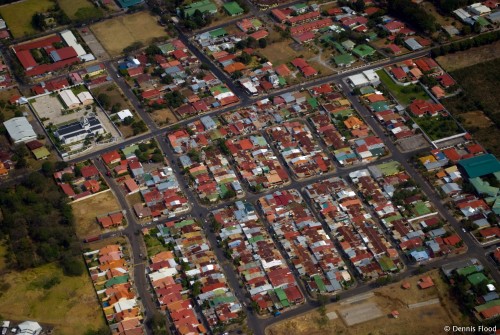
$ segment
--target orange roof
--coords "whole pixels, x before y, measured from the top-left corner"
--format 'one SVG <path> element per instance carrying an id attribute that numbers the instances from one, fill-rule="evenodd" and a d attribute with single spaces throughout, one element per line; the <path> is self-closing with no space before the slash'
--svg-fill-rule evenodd
<path id="1" fill-rule="evenodd" d="M 246 67 L 243 63 L 239 62 L 234 62 L 236 63 L 233 63 L 224 67 L 224 71 L 231 74 L 237 71 L 241 71 L 245 69 Z"/>
<path id="2" fill-rule="evenodd" d="M 431 277 L 430 276 L 426 276 L 426 277 L 421 278 L 418 283 L 418 286 L 422 289 L 424 289 L 429 288 L 434 286 L 434 283 Z"/>
<path id="3" fill-rule="evenodd" d="M 345 126 L 349 129 L 353 129 L 353 128 L 361 126 L 365 124 L 358 118 L 354 116 L 352 116 L 350 117 L 344 121 Z"/>

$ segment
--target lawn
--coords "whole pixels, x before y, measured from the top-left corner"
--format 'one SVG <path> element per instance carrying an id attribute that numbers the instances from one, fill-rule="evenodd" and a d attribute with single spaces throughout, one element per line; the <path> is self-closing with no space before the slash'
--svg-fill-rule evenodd
<path id="1" fill-rule="evenodd" d="M 69 18 L 73 20 L 83 20 L 102 17 L 103 13 L 102 9 L 96 7 L 88 0 L 58 0 L 59 5 Z"/>
<path id="2" fill-rule="evenodd" d="M 421 118 L 413 118 L 413 120 L 429 137 L 433 141 L 455 135 L 463 132 L 462 130 L 454 119 L 450 117 L 444 117 L 440 116 L 430 117 L 426 116 Z"/>
<path id="3" fill-rule="evenodd" d="M 106 214 L 120 209 L 120 207 L 112 192 L 109 190 L 88 198 L 71 204 L 75 219 L 75 227 L 77 235 L 81 238 L 98 235 L 103 231 L 96 220 L 96 216 L 104 215 Z"/>
<path id="4" fill-rule="evenodd" d="M 401 282 L 393 284 L 374 290 L 372 296 L 362 300 L 350 303 L 346 300 L 336 304 L 330 304 L 326 306 L 326 315 L 337 312 L 337 316 L 344 310 L 351 309 L 366 303 L 376 304 L 383 314 L 381 317 L 348 327 L 340 317 L 328 321 L 321 328 L 319 320 L 320 315 L 317 309 L 293 318 L 288 318 L 269 327 L 265 331 L 266 335 L 285 335 L 289 334 L 300 335 L 326 335 L 347 334 L 351 335 L 414 334 L 443 334 L 442 328 L 446 325 L 460 324 L 464 326 L 468 325 L 468 321 L 461 318 L 459 307 L 450 295 L 450 287 L 441 279 L 438 269 L 426 274 L 431 276 L 436 286 L 425 290 L 420 290 L 416 284 L 420 276 L 411 277 L 407 279 L 411 286 L 408 290 L 401 289 Z M 410 304 L 427 301 L 435 298 L 440 299 L 439 303 L 420 308 L 410 309 L 406 306 Z M 400 316 L 396 319 L 389 314 L 396 309 Z"/>
<path id="5" fill-rule="evenodd" d="M 395 83 L 383 69 L 376 72 L 379 76 L 381 81 L 384 85 L 392 94 L 398 101 L 401 105 L 407 106 L 412 101 L 416 99 L 421 99 L 426 100 L 430 99 L 430 98 L 423 89 L 420 85 L 415 85 L 401 86 Z"/>
<path id="6" fill-rule="evenodd" d="M 5 21 L 14 38 L 18 38 L 27 35 L 33 34 L 37 32 L 32 26 L 31 22 L 33 15 L 37 12 L 45 12 L 55 5 L 54 1 L 50 0 L 25 0 L 0 7 L 0 14 Z"/>
<path id="7" fill-rule="evenodd" d="M 80 277 L 65 277 L 59 267 L 55 264 L 48 264 L 40 267 L 19 272 L 13 271 L 2 276 L 2 280 L 10 285 L 9 289 L 4 292 L 1 298 L 0 313 L 4 319 L 17 320 L 35 320 L 39 322 L 55 325 L 54 334 L 65 335 L 83 335 L 88 329 L 96 329 L 106 325 L 90 279 L 86 271 Z M 53 278 L 58 278 L 61 282 L 47 289 L 41 287 Z"/>
<path id="8" fill-rule="evenodd" d="M 147 249 L 147 253 L 149 257 L 153 256 L 159 253 L 160 252 L 167 250 L 167 249 L 160 241 L 156 236 L 149 235 L 145 235 L 144 238 L 145 244 Z M 150 234 L 155 234 L 158 232 L 151 231 Z"/>
<path id="9" fill-rule="evenodd" d="M 500 58 L 454 71 L 451 74 L 462 88 L 465 93 L 447 99 L 443 99 L 442 102 L 449 111 L 461 121 L 463 121 L 466 129 L 482 144 L 495 155 L 500 156 L 500 143 L 497 136 L 493 135 L 498 133 L 498 127 L 500 124 L 500 78 L 497 73 L 500 73 Z M 470 121 L 474 114 L 470 115 L 470 112 L 481 112 L 485 113 L 473 122 Z M 489 123 L 486 117 L 494 123 Z"/>
<path id="10" fill-rule="evenodd" d="M 164 28 L 157 24 L 157 19 L 147 12 L 141 12 L 130 15 L 122 16 L 101 22 L 91 26 L 91 30 L 99 41 L 112 57 L 117 56 L 121 54 L 125 48 L 136 42 L 141 42 L 146 46 L 152 42 L 156 38 L 168 38 Z"/>

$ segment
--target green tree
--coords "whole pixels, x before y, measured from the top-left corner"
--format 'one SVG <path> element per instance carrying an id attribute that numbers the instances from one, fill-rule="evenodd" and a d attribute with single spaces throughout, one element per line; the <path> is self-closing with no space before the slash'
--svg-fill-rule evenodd
<path id="1" fill-rule="evenodd" d="M 262 39 L 259 39 L 258 43 L 260 48 L 264 49 L 265 48 L 267 47 L 267 40 L 264 38 L 260 38 Z"/>

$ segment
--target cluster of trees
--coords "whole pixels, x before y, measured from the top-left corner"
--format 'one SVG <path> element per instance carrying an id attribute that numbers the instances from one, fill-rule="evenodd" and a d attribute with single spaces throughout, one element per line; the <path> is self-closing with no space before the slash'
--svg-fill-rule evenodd
<path id="1" fill-rule="evenodd" d="M 180 19 L 181 17 L 181 22 L 184 27 L 190 30 L 193 30 L 202 28 L 208 25 L 212 22 L 212 18 L 211 15 L 207 14 L 203 14 L 200 10 L 196 10 L 193 14 L 194 15 L 188 16 L 186 15 L 183 9 L 180 9 L 179 14 Z"/>
<path id="2" fill-rule="evenodd" d="M 156 163 L 162 162 L 163 160 L 163 156 L 161 150 L 157 147 L 157 143 L 153 140 L 148 143 L 141 143 L 138 145 L 139 147 L 135 152 L 136 157 L 140 160 L 138 161 L 145 162 L 151 160 Z"/>
<path id="3" fill-rule="evenodd" d="M 174 91 L 172 92 L 166 93 L 164 97 L 169 107 L 174 108 L 174 109 L 180 107 L 184 102 L 184 98 L 181 93 L 178 92 L 178 91 Z"/>
<path id="4" fill-rule="evenodd" d="M 71 207 L 68 203 L 67 198 L 52 181 L 49 174 L 54 171 L 54 166 L 48 166 L 53 163 L 46 162 L 43 170 L 48 174 L 44 176 L 37 171 L 28 176 L 17 186 L 0 189 L 0 205 L 3 215 L 3 220 L 0 226 L 0 233 L 10 241 L 7 256 L 8 262 L 11 267 L 22 270 L 55 261 L 59 261 L 66 275 L 81 275 L 84 270 L 83 264 L 79 258 L 81 252 L 74 228 L 74 219 Z"/>
<path id="5" fill-rule="evenodd" d="M 129 54 L 142 48 L 145 45 L 141 42 L 139 41 L 135 41 L 137 42 L 134 42 L 130 45 L 124 48 L 123 51 L 124 54 Z"/>
<path id="6" fill-rule="evenodd" d="M 491 32 L 476 36 L 473 38 L 463 40 L 455 42 L 432 49 L 432 56 L 435 57 L 457 52 L 467 50 L 474 47 L 478 47 L 484 45 L 491 44 L 496 41 L 500 40 L 500 31 L 493 31 Z"/>
<path id="7" fill-rule="evenodd" d="M 264 38 L 257 40 L 251 36 L 246 39 L 247 40 L 242 40 L 236 43 L 235 48 L 241 50 L 247 48 L 254 48 L 254 49 L 258 47 L 261 48 L 266 48 L 267 46 L 267 40 Z"/>
<path id="8" fill-rule="evenodd" d="M 432 1 L 439 11 L 443 12 L 444 14 L 448 14 L 457 9 L 471 4 L 477 2 L 476 0 L 434 0 Z"/>
<path id="9" fill-rule="evenodd" d="M 33 15 L 31 23 L 34 28 L 41 31 L 51 28 L 56 25 L 66 25 L 71 23 L 70 19 L 61 9 L 57 3 L 46 13 L 37 12 Z"/>
<path id="10" fill-rule="evenodd" d="M 389 13 L 400 19 L 409 23 L 414 27 L 419 30 L 423 32 L 434 32 L 436 29 L 436 23 L 435 19 L 432 15 L 427 13 L 423 8 L 409 0 L 394 0 L 388 2 L 388 9 Z"/>

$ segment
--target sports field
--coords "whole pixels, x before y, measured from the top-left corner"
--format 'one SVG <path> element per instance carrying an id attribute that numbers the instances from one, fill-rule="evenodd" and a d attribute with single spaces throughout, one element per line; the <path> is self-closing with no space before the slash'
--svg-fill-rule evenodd
<path id="1" fill-rule="evenodd" d="M 15 38 L 21 37 L 26 35 L 33 34 L 37 32 L 33 27 L 31 23 L 33 15 L 38 12 L 45 12 L 56 4 L 51 0 L 27 0 L 0 7 L 0 14 L 5 21 L 13 36 Z"/>
<path id="2" fill-rule="evenodd" d="M 154 38 L 166 38 L 167 35 L 164 29 L 157 22 L 156 18 L 147 12 L 141 12 L 130 15 L 121 16 L 92 25 L 91 30 L 99 41 L 112 57 L 122 54 L 123 49 L 135 42 L 141 42 L 146 46 L 151 43 Z"/>

